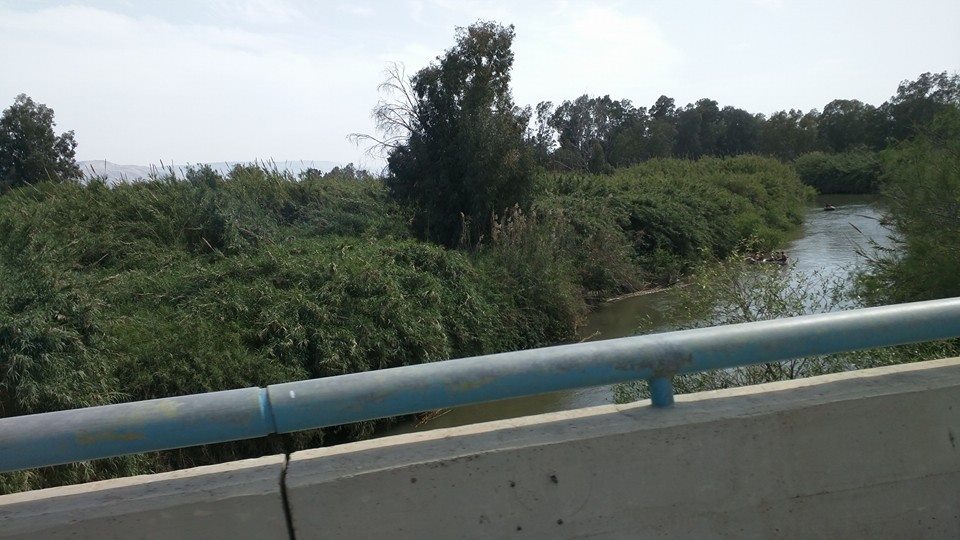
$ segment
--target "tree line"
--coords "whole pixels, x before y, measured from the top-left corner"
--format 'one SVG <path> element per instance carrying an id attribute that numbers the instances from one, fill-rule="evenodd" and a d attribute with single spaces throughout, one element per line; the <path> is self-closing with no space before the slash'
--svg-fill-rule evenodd
<path id="1" fill-rule="evenodd" d="M 806 155 L 798 167 L 802 180 L 825 193 L 871 191 L 878 187 L 879 160 L 871 153 L 912 137 L 944 110 L 960 108 L 960 74 L 926 73 L 911 81 L 903 81 L 890 99 L 877 107 L 855 99 L 834 99 L 820 111 L 783 110 L 766 116 L 704 98 L 680 108 L 670 96 L 662 95 L 650 107 L 636 106 L 628 99 L 583 96 L 560 103 L 542 102 L 533 107 L 520 107 L 514 102 L 510 88 L 515 28 L 490 21 L 482 21 L 456 31 L 456 44 L 410 77 L 396 65 L 381 86 L 386 98 L 373 109 L 379 134 L 354 136 L 371 142 L 388 157 L 385 180 L 394 199 L 415 208 L 412 226 L 419 236 L 450 247 L 478 242 L 489 234 L 494 218 L 513 207 L 528 208 L 537 167 L 558 171 L 605 173 L 656 158 L 692 159 L 757 154 L 792 161 Z M 48 179 L 71 180 L 81 177 L 74 160 L 76 144 L 72 132 L 55 135 L 52 110 L 22 94 L 0 119 L 0 190 Z M 853 152 L 849 157 L 828 155 Z M 347 175 L 368 173 L 350 170 Z"/>
<path id="2" fill-rule="evenodd" d="M 556 105 L 545 101 L 526 111 L 533 121 L 527 137 L 539 162 L 549 168 L 602 173 L 657 157 L 696 159 L 705 156 L 730 156 L 744 154 L 760 154 L 790 160 L 814 151 L 841 152 L 862 149 L 879 151 L 892 142 L 908 139 L 945 109 L 960 106 L 960 74 L 922 73 L 915 81 L 902 81 L 893 97 L 877 107 L 856 99 L 835 99 L 826 104 L 821 111 L 816 109 L 805 112 L 797 109 L 782 110 L 768 116 L 731 106 L 720 107 L 718 101 L 707 98 L 679 107 L 673 98 L 662 94 L 651 107 L 636 106 L 628 99 L 615 100 L 608 95 L 597 97 L 586 95 Z"/>
<path id="3" fill-rule="evenodd" d="M 273 383 L 570 342 L 587 308 L 586 301 L 674 281 L 699 263 L 726 259 L 749 240 L 771 250 L 798 224 L 811 189 L 800 182 L 797 171 L 824 177 L 818 161 L 795 167 L 769 156 L 715 157 L 751 141 L 746 114 L 688 115 L 665 97 L 648 110 L 608 99 L 612 114 L 594 112 L 562 132 L 543 118 L 579 119 L 578 105 L 526 108 L 515 105 L 510 92 L 513 28 L 485 21 L 457 31 L 455 45 L 409 78 L 399 67 L 391 71 L 375 113 L 380 131 L 368 138 L 386 152 L 388 169 L 381 179 L 349 166 L 325 174 L 311 169 L 299 177 L 260 166 L 239 166 L 224 176 L 206 167 L 110 187 L 99 181 L 77 182 L 72 131 L 56 136 L 52 110 L 21 95 L 0 122 L 0 417 Z M 929 143 L 901 143 L 902 159 L 884 164 L 906 187 L 890 194 L 919 215 L 896 223 L 918 240 L 915 269 L 926 271 L 930 246 L 943 248 L 943 258 L 956 262 L 956 221 L 922 221 L 955 210 L 957 122 L 943 125 Z M 223 461 L 369 437 L 375 424 L 366 423 L 300 434 L 0 475 L 0 493 Z M 940 74 L 901 87 L 918 99 L 890 99 L 889 118 L 911 118 L 910 130 L 956 98 L 956 78 Z M 641 163 L 605 174 L 588 174 L 632 162 L 611 161 L 612 148 L 634 149 Z M 826 171 L 861 171 L 873 163 L 839 159 Z M 555 161 L 574 148 L 588 158 L 564 169 Z M 876 276 L 877 291 L 904 272 Z M 816 142 L 824 114 L 818 113 Z"/>
<path id="4" fill-rule="evenodd" d="M 960 74 L 924 73 L 914 80 L 902 82 L 891 98 L 878 107 L 855 99 L 835 99 L 818 111 L 783 110 L 766 116 L 704 98 L 680 108 L 670 96 L 660 96 L 651 107 L 636 106 L 628 99 L 583 96 L 560 103 L 542 102 L 531 108 L 515 105 L 510 89 L 514 28 L 493 22 L 480 22 L 457 30 L 456 44 L 428 66 L 408 77 L 401 67 L 394 67 L 382 87 L 386 96 L 374 110 L 380 134 L 358 136 L 386 154 L 388 163 L 386 181 L 394 198 L 416 207 L 413 223 L 419 236 L 452 247 L 489 235 L 492 219 L 512 206 L 528 207 L 536 169 L 610 174 L 617 169 L 657 158 L 693 159 L 758 154 L 790 161 L 811 154 L 800 171 L 802 180 L 826 193 L 876 191 L 880 164 L 875 152 L 914 135 L 945 110 L 960 107 Z M 852 152 L 851 156 L 836 158 L 832 155 Z"/>

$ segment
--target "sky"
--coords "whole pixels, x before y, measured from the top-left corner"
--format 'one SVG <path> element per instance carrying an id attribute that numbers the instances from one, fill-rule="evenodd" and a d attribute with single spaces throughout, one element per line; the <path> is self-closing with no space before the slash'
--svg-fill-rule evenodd
<path id="1" fill-rule="evenodd" d="M 960 72 L 960 0 L 865 1 L 719 0 L 659 1 L 596 1 L 357 0 L 348 2 L 277 0 L 158 0 L 46 1 L 0 0 L 0 108 L 5 108 L 22 92 L 56 110 L 57 130 L 73 130 L 78 142 L 77 159 L 104 159 L 123 164 L 310 159 L 357 163 L 374 169 L 383 164 L 346 139 L 353 132 L 374 132 L 370 111 L 379 98 L 377 90 L 389 62 L 402 62 L 411 75 L 453 45 L 455 28 L 485 19 L 515 25 L 513 88 L 515 103 L 524 105 L 575 98 L 581 94 L 606 95 L 647 107 L 664 93 L 681 105 L 704 97 L 764 114 L 787 108 L 818 109 L 834 98 L 854 98 L 878 105 L 894 94 L 898 83 L 927 71 Z"/>

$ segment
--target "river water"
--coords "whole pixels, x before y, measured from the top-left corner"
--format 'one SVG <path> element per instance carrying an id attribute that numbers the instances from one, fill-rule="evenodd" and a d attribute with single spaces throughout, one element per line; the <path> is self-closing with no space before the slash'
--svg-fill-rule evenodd
<path id="1" fill-rule="evenodd" d="M 859 252 L 872 253 L 871 240 L 884 247 L 891 247 L 888 230 L 881 225 L 882 202 L 877 196 L 859 195 L 833 195 L 818 197 L 808 205 L 803 225 L 784 249 L 793 263 L 793 272 L 808 275 L 818 273 L 849 280 L 857 265 L 863 262 Z M 526 397 L 451 409 L 430 415 L 423 421 L 402 424 L 388 433 L 395 434 L 441 428 L 577 408 L 613 403 L 612 387 L 606 386 Z M 647 332 L 671 330 L 666 316 L 675 291 L 670 289 L 601 304 L 589 315 L 579 333 L 583 340 L 597 340 L 631 336 L 640 333 L 641 324 Z M 836 211 L 823 211 L 826 203 L 836 207 Z"/>

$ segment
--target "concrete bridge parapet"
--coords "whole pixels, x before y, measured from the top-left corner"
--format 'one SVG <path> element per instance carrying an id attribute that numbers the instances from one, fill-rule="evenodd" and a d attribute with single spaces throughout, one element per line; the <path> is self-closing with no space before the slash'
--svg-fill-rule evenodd
<path id="1" fill-rule="evenodd" d="M 0 497 L 0 537 L 25 538 L 110 537 L 155 537 L 274 538 L 402 538 L 753 537 L 890 537 L 960 538 L 960 359 L 944 359 L 764 385 L 678 396 L 674 408 L 654 408 L 645 403 L 584 409 L 392 437 L 217 466 Z"/>

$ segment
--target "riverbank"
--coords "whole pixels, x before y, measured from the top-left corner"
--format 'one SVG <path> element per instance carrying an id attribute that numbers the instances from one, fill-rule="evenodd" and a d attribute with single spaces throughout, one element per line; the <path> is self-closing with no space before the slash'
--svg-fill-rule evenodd
<path id="1" fill-rule="evenodd" d="M 793 262 L 790 271 L 809 278 L 821 276 L 850 283 L 857 267 L 863 260 L 858 251 L 869 251 L 874 244 L 881 249 L 892 249 L 896 246 L 889 237 L 889 230 L 880 223 L 885 203 L 881 197 L 874 195 L 833 195 L 816 197 L 806 204 L 803 224 L 791 236 L 783 247 Z M 613 403 L 615 399 L 613 387 L 598 387 L 471 406 L 431 413 L 387 431 L 386 435 L 434 429 Z M 676 302 L 676 287 L 668 287 L 626 295 L 613 301 L 596 304 L 578 333 L 578 340 L 601 340 L 676 329 L 678 322 L 672 315 L 671 308 Z M 823 206 L 829 200 L 838 208 L 836 212 L 823 212 Z"/>
<path id="2" fill-rule="evenodd" d="M 706 158 L 698 161 L 658 159 L 615 171 L 612 175 L 546 174 L 538 180 L 534 209 L 542 215 L 551 216 L 564 222 L 565 241 L 559 244 L 563 256 L 568 256 L 579 287 L 590 297 L 601 300 L 673 283 L 703 260 L 723 259 L 749 239 L 762 249 L 780 245 L 801 221 L 804 204 L 813 196 L 813 189 L 803 186 L 792 167 L 773 160 L 749 155 L 723 159 Z"/>
<path id="3" fill-rule="evenodd" d="M 576 341 L 590 297 L 604 298 L 671 282 L 702 260 L 725 256 L 749 236 L 774 245 L 798 223 L 807 191 L 788 167 L 774 160 L 746 157 L 695 161 L 655 160 L 605 176 L 542 174 L 531 207 L 516 208 L 497 218 L 490 238 L 452 250 L 414 238 L 409 226 L 409 209 L 391 199 L 381 180 L 331 177 L 295 177 L 254 167 L 239 167 L 225 177 L 209 169 L 118 186 L 44 182 L 0 195 L 0 336 L 0 357 L 15 359 L 0 378 L 0 411 L 12 415 L 255 386 Z M 371 437 L 377 424 L 370 422 L 288 436 L 122 458 L 0 476 L 0 491 L 13 491 L 180 468 Z"/>
<path id="4" fill-rule="evenodd" d="M 660 287 L 654 287 L 633 292 L 605 299 L 603 302 L 606 303 L 618 302 L 624 300 L 650 294 L 654 294 L 666 291 L 678 284 L 672 284 L 672 285 Z"/>

